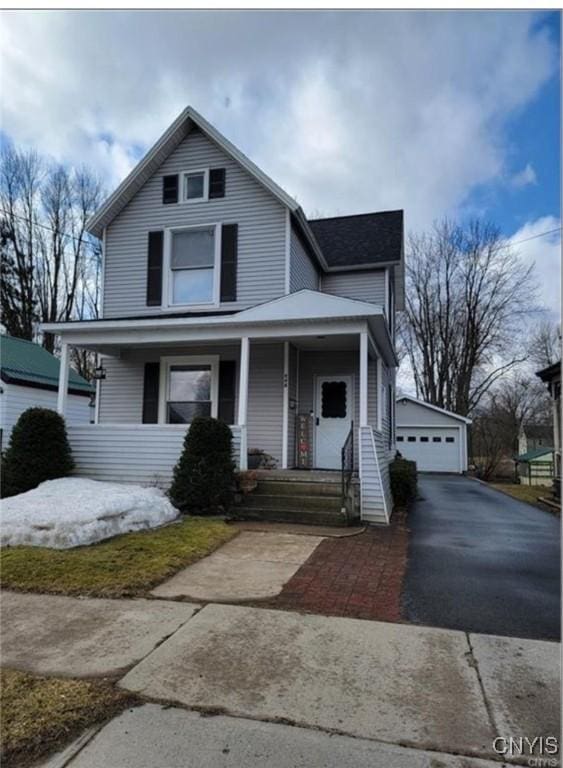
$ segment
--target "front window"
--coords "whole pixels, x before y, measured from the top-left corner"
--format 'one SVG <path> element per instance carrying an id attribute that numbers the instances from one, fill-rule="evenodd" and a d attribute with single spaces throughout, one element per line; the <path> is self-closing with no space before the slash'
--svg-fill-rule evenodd
<path id="1" fill-rule="evenodd" d="M 171 250 L 170 265 L 172 276 L 171 297 L 171 304 L 201 304 L 213 302 L 214 294 L 215 234 L 215 227 L 200 228 L 176 231 L 171 232 Z"/>
<path id="2" fill-rule="evenodd" d="M 211 365 L 171 365 L 169 369 L 167 407 L 167 423 L 174 424 L 190 423 L 195 416 L 211 416 L 211 388 L 212 374 Z"/>

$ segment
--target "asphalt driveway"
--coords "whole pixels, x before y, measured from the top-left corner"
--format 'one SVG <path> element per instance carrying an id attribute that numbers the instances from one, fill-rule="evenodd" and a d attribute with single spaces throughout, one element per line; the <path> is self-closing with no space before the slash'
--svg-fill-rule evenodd
<path id="1" fill-rule="evenodd" d="M 403 597 L 403 614 L 410 621 L 427 625 L 498 635 L 544 639 L 560 639 L 560 544 L 559 521 L 555 516 L 513 499 L 472 479 L 448 475 L 420 475 L 419 480 L 419 498 L 409 514 L 410 537 L 408 562 Z"/>

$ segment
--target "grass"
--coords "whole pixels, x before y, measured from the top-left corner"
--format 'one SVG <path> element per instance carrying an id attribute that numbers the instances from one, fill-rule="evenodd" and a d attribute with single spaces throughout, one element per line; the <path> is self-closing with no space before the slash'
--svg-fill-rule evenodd
<path id="1" fill-rule="evenodd" d="M 57 748 L 61 748 L 87 728 L 98 722 L 105 721 L 137 701 L 129 693 L 116 689 L 106 681 L 94 681 L 38 677 L 14 670 L 3 669 L 0 674 L 1 690 L 0 700 L 2 711 L 1 747 L 0 752 L 3 768 L 27 765 Z"/>
<path id="2" fill-rule="evenodd" d="M 0 585 L 5 588 L 21 591 L 71 595 L 80 595 L 115 598 L 141 595 L 181 569 L 208 554 L 236 535 L 236 530 L 221 520 L 210 518 L 186 518 L 182 522 L 151 531 L 125 534 L 94 545 L 67 550 L 59 550 L 27 546 L 3 548 L 0 552 Z"/>
<path id="3" fill-rule="evenodd" d="M 519 500 L 537 507 L 545 511 L 555 512 L 556 511 L 538 500 L 540 496 L 549 496 L 551 492 L 550 487 L 540 486 L 531 486 L 523 484 L 497 483 L 491 483 L 491 486 Z"/>

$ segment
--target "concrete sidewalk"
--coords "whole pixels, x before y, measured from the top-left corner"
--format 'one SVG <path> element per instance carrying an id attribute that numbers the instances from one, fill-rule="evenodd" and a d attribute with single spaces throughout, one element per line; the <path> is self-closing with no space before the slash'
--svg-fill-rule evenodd
<path id="1" fill-rule="evenodd" d="M 467 635 L 462 632 L 342 618 L 332 618 L 237 606 L 208 605 L 124 677 L 120 686 L 149 698 L 179 703 L 184 706 L 260 720 L 289 722 L 300 726 L 438 752 L 494 757 L 493 742 L 497 735 L 559 735 L 559 645 L 547 642 Z"/>
<path id="2" fill-rule="evenodd" d="M 117 717 L 88 740 L 79 743 L 45 763 L 42 768 L 308 768 L 316 767 L 331 768 L 502 768 L 502 763 L 405 748 L 387 744 L 274 723 L 268 723 L 219 715 L 211 717 L 180 709 L 148 704 Z"/>

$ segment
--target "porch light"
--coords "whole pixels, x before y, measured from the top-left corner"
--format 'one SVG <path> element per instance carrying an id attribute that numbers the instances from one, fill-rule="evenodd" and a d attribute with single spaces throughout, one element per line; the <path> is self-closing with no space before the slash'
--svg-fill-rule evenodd
<path id="1" fill-rule="evenodd" d="M 94 371 L 93 378 L 95 380 L 104 380 L 106 377 L 106 369 L 101 365 L 96 367 Z"/>

